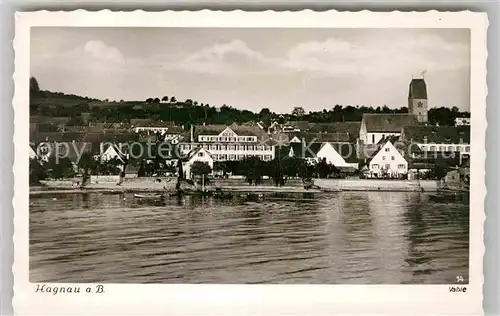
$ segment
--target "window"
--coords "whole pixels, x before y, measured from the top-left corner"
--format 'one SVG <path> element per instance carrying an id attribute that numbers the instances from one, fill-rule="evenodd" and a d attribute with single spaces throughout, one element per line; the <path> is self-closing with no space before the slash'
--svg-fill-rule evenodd
<path id="1" fill-rule="evenodd" d="M 386 164 L 385 167 L 385 169 L 389 170 L 390 168 L 390 164 Z"/>
<path id="2" fill-rule="evenodd" d="M 245 150 L 245 146 L 244 145 L 240 145 L 239 148 L 240 151 L 244 151 Z"/>
<path id="3" fill-rule="evenodd" d="M 247 137 L 247 141 L 251 142 L 253 140 L 252 137 Z"/>
<path id="4" fill-rule="evenodd" d="M 446 151 L 445 146 L 439 146 L 439 151 L 445 151 L 445 149 Z"/>
<path id="5" fill-rule="evenodd" d="M 232 142 L 236 140 L 236 138 L 234 137 L 229 137 L 229 141 L 233 141 Z"/>
<path id="6" fill-rule="evenodd" d="M 376 135 L 372 134 L 372 143 L 375 143 L 375 136 Z"/>
<path id="7" fill-rule="evenodd" d="M 385 137 L 385 134 L 382 134 L 382 139 L 386 138 Z"/>
<path id="8" fill-rule="evenodd" d="M 222 149 L 220 150 L 227 150 L 227 145 L 221 145 Z"/>
<path id="9" fill-rule="evenodd" d="M 389 152 L 390 148 L 385 148 L 385 152 Z"/>
<path id="10" fill-rule="evenodd" d="M 251 146 L 248 146 L 248 150 L 253 151 L 254 150 L 254 146 L 253 145 L 249 145 Z"/>
<path id="11" fill-rule="evenodd" d="M 230 160 L 235 160 L 236 158 L 237 157 L 233 154 L 230 155 Z"/>
<path id="12" fill-rule="evenodd" d="M 398 169 L 405 169 L 405 165 L 403 164 L 398 164 Z"/>
<path id="13" fill-rule="evenodd" d="M 434 146 L 430 146 L 430 151 L 435 151 L 436 149 L 436 147 Z"/>
<path id="14" fill-rule="evenodd" d="M 466 152 L 470 152 L 470 146 L 466 146 L 465 149 Z"/>
<path id="15" fill-rule="evenodd" d="M 386 160 L 386 156 L 382 156 L 382 160 Z"/>
<path id="16" fill-rule="evenodd" d="M 204 156 L 203 152 L 199 152 L 198 155 L 198 157 L 203 157 Z"/>
<path id="17" fill-rule="evenodd" d="M 391 160 L 395 160 L 395 156 L 391 156 Z"/>
<path id="18" fill-rule="evenodd" d="M 451 151 L 449 152 L 453 151 L 453 147 L 452 146 L 448 146 L 448 151 Z"/>
<path id="19" fill-rule="evenodd" d="M 376 169 L 380 166 L 378 164 L 372 164 L 372 168 Z"/>

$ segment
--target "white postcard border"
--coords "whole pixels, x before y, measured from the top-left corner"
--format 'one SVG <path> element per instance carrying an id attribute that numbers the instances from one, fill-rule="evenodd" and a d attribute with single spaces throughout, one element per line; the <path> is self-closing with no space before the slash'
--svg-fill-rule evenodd
<path id="1" fill-rule="evenodd" d="M 247 314 L 251 313 L 268 314 L 374 314 L 482 314 L 484 235 L 485 166 L 486 98 L 487 93 L 486 76 L 486 32 L 488 24 L 486 14 L 469 12 L 396 12 L 376 13 L 367 11 L 357 12 L 315 12 L 308 10 L 297 12 L 250 12 L 236 11 L 226 12 L 218 11 L 114 12 L 107 10 L 96 12 L 78 10 L 70 12 L 52 12 L 44 11 L 16 13 L 14 46 L 15 54 L 14 131 L 15 154 L 14 167 L 14 298 L 13 303 L 16 314 L 77 314 L 81 315 L 98 314 L 142 315 L 167 314 Z M 101 294 L 84 294 L 87 285 L 95 289 L 96 284 L 68 284 L 68 286 L 80 286 L 82 293 L 56 295 L 35 293 L 37 283 L 29 283 L 29 217 L 28 148 L 29 138 L 29 84 L 30 26 L 133 27 L 288 27 L 321 28 L 330 27 L 341 28 L 470 28 L 471 35 L 471 163 L 470 248 L 470 282 L 467 286 L 467 293 L 450 293 L 447 285 L 302 285 L 298 286 L 284 285 L 158 285 L 104 284 L 105 292 Z"/>

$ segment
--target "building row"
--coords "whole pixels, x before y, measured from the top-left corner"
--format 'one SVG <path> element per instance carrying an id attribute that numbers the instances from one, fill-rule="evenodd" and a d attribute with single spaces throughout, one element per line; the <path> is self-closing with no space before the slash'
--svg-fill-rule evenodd
<path id="1" fill-rule="evenodd" d="M 425 172 L 430 170 L 437 160 L 443 158 L 450 165 L 457 165 L 470 155 L 470 118 L 457 118 L 455 126 L 432 126 L 428 124 L 428 103 L 426 82 L 422 79 L 411 80 L 408 95 L 408 113 L 394 114 L 364 114 L 360 122 L 313 123 L 303 121 L 296 121 L 281 123 L 274 121 L 267 129 L 260 123 L 221 125 L 205 125 L 191 126 L 188 130 L 170 123 L 139 119 L 131 120 L 130 124 L 116 123 L 99 123 L 89 128 L 83 127 L 67 127 L 63 125 L 55 131 L 32 130 L 30 142 L 35 145 L 44 142 L 71 142 L 73 148 L 78 144 L 87 144 L 85 148 L 104 159 L 123 158 L 122 143 L 166 142 L 172 145 L 171 159 L 175 159 L 179 156 L 186 157 L 189 162 L 204 161 L 213 166 L 213 162 L 232 161 L 239 161 L 247 157 L 256 157 L 264 161 L 270 161 L 287 157 L 300 157 L 312 162 L 326 161 L 341 170 L 352 173 L 361 172 L 370 177 L 399 177 L 410 172 Z M 41 155 L 31 148 L 30 156 Z M 48 159 L 46 154 L 43 159 Z"/>
<path id="2" fill-rule="evenodd" d="M 135 143 L 137 147 L 146 146 L 146 141 L 155 141 L 167 142 L 171 148 L 176 148 L 182 157 L 188 157 L 193 162 L 199 160 L 216 162 L 225 161 L 236 161 L 253 156 L 265 161 L 290 157 L 303 158 L 311 162 L 325 161 L 346 172 L 354 173 L 363 172 L 372 177 L 390 176 L 397 177 L 407 173 L 417 165 L 418 157 L 425 156 L 429 163 L 422 165 L 421 172 L 431 169 L 432 160 L 437 160 L 437 154 L 446 153 L 458 158 L 456 164 L 470 155 L 470 126 L 428 126 L 420 124 L 416 118 L 405 114 L 365 114 L 361 122 L 332 123 L 329 130 L 320 132 L 308 130 L 288 132 L 267 133 L 256 125 L 212 125 L 192 126 L 190 130 L 176 129 L 175 132 L 169 129 L 150 131 L 150 139 L 140 141 L 119 139 L 116 143 L 113 137 L 107 138 L 105 134 L 98 142 L 87 141 L 69 142 L 67 148 L 72 151 L 68 158 L 76 158 L 78 153 L 90 152 L 106 160 L 122 156 L 123 143 Z M 38 147 L 36 141 L 30 149 L 30 157 L 37 155 L 36 151 Z M 168 156 L 175 160 L 176 153 L 170 152 Z M 352 126 L 356 126 L 360 129 L 356 132 Z M 48 151 L 54 154 L 55 148 Z M 38 145 L 46 142 L 39 140 Z M 347 124 L 351 130 L 346 131 Z"/>

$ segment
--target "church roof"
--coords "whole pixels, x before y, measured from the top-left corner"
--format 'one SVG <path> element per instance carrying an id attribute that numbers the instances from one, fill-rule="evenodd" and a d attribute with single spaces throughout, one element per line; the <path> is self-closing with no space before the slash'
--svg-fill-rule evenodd
<path id="1" fill-rule="evenodd" d="M 412 79 L 409 86 L 409 98 L 418 99 L 427 99 L 427 93 L 426 84 L 424 80 L 425 79 Z"/>
<path id="2" fill-rule="evenodd" d="M 408 126 L 414 126 L 418 124 L 417 116 L 412 114 L 402 113 L 398 113 L 396 114 L 363 114 L 363 121 L 365 124 L 367 132 L 401 132 L 402 128 Z"/>

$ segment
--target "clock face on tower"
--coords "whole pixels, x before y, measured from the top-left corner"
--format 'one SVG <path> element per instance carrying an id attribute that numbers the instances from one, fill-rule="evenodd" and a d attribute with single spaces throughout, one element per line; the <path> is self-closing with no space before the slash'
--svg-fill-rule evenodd
<path id="1" fill-rule="evenodd" d="M 420 101 L 417 103 L 418 107 L 422 107 L 423 105 L 422 101 Z"/>

